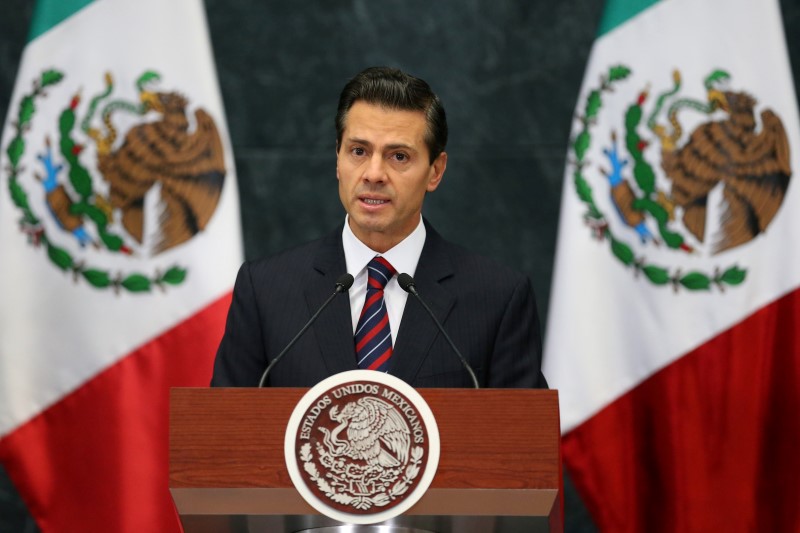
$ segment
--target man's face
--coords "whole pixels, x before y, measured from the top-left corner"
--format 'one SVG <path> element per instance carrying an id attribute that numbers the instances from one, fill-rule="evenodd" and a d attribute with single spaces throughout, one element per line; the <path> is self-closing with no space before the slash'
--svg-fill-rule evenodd
<path id="1" fill-rule="evenodd" d="M 351 229 L 360 240 L 377 252 L 384 252 L 400 242 L 414 230 L 419 222 L 425 193 L 438 187 L 446 166 L 447 156 L 444 152 L 430 165 L 429 152 L 424 140 L 427 126 L 424 113 L 415 111 L 392 110 L 358 101 L 349 110 L 337 156 L 337 175 L 340 199 L 349 216 Z"/>

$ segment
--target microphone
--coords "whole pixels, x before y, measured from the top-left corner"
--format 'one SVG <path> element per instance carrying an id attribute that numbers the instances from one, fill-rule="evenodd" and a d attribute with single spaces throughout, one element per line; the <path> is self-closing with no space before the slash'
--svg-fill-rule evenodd
<path id="1" fill-rule="evenodd" d="M 271 370 L 277 363 L 293 346 L 305 332 L 315 321 L 320 314 L 338 294 L 348 291 L 354 282 L 354 278 L 350 273 L 345 273 L 337 279 L 334 292 L 329 296 L 304 326 L 279 354 L 272 360 L 262 375 L 257 388 L 262 388 Z"/>
<path id="2" fill-rule="evenodd" d="M 458 357 L 462 365 L 468 372 L 474 384 L 474 388 L 479 389 L 478 381 L 473 370 L 453 342 L 441 324 L 432 311 L 419 294 L 416 288 L 414 279 L 406 273 L 402 273 L 398 275 L 398 283 L 403 290 L 415 296 L 431 317 L 442 334 Z"/>

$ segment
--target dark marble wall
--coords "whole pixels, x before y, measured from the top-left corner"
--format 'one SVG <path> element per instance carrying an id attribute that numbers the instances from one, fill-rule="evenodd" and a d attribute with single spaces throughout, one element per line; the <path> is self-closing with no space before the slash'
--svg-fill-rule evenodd
<path id="1" fill-rule="evenodd" d="M 427 80 L 441 96 L 447 109 L 451 134 L 448 169 L 442 187 L 426 200 L 426 215 L 443 235 L 526 272 L 534 282 L 540 313 L 546 319 L 565 155 L 578 90 L 601 10 L 602 1 L 486 0 L 388 0 L 377 2 L 358 0 L 303 3 L 254 0 L 206 0 L 218 71 L 234 148 L 241 194 L 246 257 L 269 254 L 322 234 L 344 219 L 336 192 L 333 117 L 339 90 L 349 77 L 369 65 L 395 65 Z M 31 13 L 32 0 L 2 0 L 0 7 L 0 117 L 5 115 Z M 0 532 L 36 531 L 23 506 L 0 467 Z M 800 81 L 800 5 L 798 0 L 781 0 L 796 79 Z M 566 487 L 566 531 L 579 532 L 595 530 L 573 489 Z"/>
<path id="2" fill-rule="evenodd" d="M 550 275 L 564 154 L 571 124 L 570 119 L 599 12 L 599 5 L 584 6 L 575 1 L 555 4 L 542 2 L 333 2 L 316 9 L 297 9 L 295 5 L 247 0 L 223 2 L 207 1 L 221 83 L 228 115 L 242 190 L 249 192 L 243 210 L 247 256 L 261 255 L 319 235 L 343 219 L 336 191 L 333 117 L 339 90 L 347 79 L 366 66 L 380 64 L 399 66 L 429 81 L 445 102 L 450 126 L 449 163 L 443 187 L 427 199 L 426 214 L 442 233 L 527 271 L 533 280 L 544 312 Z"/>

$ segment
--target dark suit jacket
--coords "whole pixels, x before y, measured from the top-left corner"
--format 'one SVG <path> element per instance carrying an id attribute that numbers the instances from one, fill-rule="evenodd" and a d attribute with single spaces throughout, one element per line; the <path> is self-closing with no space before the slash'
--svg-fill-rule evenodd
<path id="1" fill-rule="evenodd" d="M 474 370 L 482 387 L 547 387 L 540 370 L 541 354 L 540 328 L 533 293 L 527 277 L 446 241 L 426 222 L 427 236 L 415 275 L 417 289 Z M 237 277 L 225 332 L 216 357 L 212 386 L 256 386 L 269 360 L 282 350 L 335 288 L 335 282 L 346 270 L 340 228 L 326 237 L 270 258 L 244 263 Z M 349 300 L 347 294 L 340 294 L 322 313 L 312 327 L 271 371 L 267 385 L 309 387 L 334 373 L 357 369 Z M 389 372 L 416 387 L 472 387 L 469 376 L 426 311 L 414 297 L 409 295 L 390 362 Z"/>

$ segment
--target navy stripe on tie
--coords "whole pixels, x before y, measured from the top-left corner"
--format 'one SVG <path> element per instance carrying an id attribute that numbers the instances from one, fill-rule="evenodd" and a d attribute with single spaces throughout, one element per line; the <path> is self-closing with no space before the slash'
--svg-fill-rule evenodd
<path id="1" fill-rule="evenodd" d="M 395 269 L 382 257 L 377 256 L 369 262 L 367 269 L 368 275 L 367 290 L 364 307 L 362 311 L 356 328 L 355 339 L 355 349 L 359 368 L 383 371 L 388 370 L 388 362 L 392 354 L 391 332 L 388 315 L 384 299 L 384 290 L 387 283 L 396 273 Z"/>

